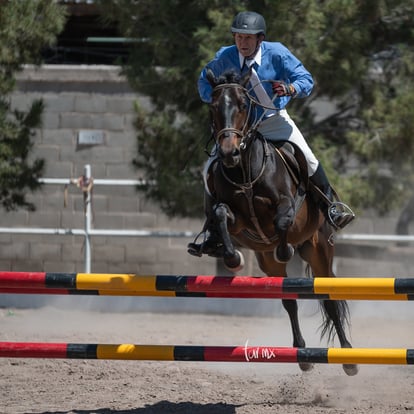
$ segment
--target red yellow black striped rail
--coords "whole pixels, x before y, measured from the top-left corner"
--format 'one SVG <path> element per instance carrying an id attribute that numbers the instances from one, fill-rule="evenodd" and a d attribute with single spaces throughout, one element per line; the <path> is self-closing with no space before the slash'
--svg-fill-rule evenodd
<path id="1" fill-rule="evenodd" d="M 360 348 L 298 348 L 259 346 L 205 346 L 110 344 L 52 343 L 0 342 L 0 358 L 40 358 L 130 360 L 185 361 L 228 362 L 294 363 L 299 362 L 334 364 L 374 364 L 401 365 L 414 364 L 414 349 Z"/>
<path id="2" fill-rule="evenodd" d="M 159 296 L 245 298 L 269 298 L 355 300 L 414 300 L 414 278 L 330 278 L 326 277 L 306 278 L 264 277 L 238 276 L 230 277 L 203 275 L 146 275 L 124 274 L 71 273 L 24 272 L 0 272 L 0 293 L 63 294 L 131 296 Z"/>

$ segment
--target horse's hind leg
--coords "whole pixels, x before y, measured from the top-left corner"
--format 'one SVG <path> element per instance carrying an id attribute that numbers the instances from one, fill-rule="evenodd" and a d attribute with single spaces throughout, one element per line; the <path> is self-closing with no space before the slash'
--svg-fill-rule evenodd
<path id="1" fill-rule="evenodd" d="M 305 348 L 305 341 L 302 335 L 299 323 L 297 301 L 292 299 L 283 299 L 282 302 L 283 306 L 288 314 L 291 326 L 293 338 L 293 346 L 299 348 Z M 281 276 L 286 277 L 286 264 L 275 262 L 273 256 L 273 252 L 256 252 L 256 257 L 261 270 L 269 276 Z M 313 368 L 313 364 L 302 362 L 298 364 L 302 371 L 308 371 Z"/>
<path id="2" fill-rule="evenodd" d="M 348 323 L 349 315 L 348 305 L 347 305 L 346 301 L 342 301 L 324 300 L 322 304 L 325 311 L 326 319 L 322 333 L 325 331 L 329 330 L 329 322 L 333 323 L 336 332 L 341 346 L 343 348 L 353 348 L 346 336 L 344 326 Z M 358 372 L 358 365 L 354 364 L 344 364 L 343 368 L 346 374 L 350 376 L 356 375 Z M 330 336 L 330 332 L 328 332 L 328 337 Z"/>
<path id="3" fill-rule="evenodd" d="M 333 245 L 329 242 L 329 238 L 331 231 L 326 224 L 320 230 L 318 236 L 315 240 L 307 240 L 299 249 L 299 255 L 310 265 L 313 274 L 319 277 L 335 277 L 332 267 L 333 263 L 334 249 Z M 346 336 L 345 327 L 349 322 L 349 310 L 346 301 L 323 300 L 321 304 L 324 314 L 324 319 L 322 331 L 322 335 L 327 334 L 330 340 L 333 336 L 333 329 L 335 329 L 342 348 L 351 348 L 352 346 Z M 344 364 L 343 368 L 346 374 L 351 376 L 358 374 L 358 365 L 354 364 Z"/>

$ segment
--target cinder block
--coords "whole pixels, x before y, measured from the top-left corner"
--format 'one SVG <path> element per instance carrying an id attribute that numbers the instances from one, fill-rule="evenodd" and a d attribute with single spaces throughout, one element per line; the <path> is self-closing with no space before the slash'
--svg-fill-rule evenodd
<path id="1" fill-rule="evenodd" d="M 121 114 L 135 113 L 134 108 L 134 103 L 137 99 L 137 95 L 130 95 L 124 94 L 126 95 L 110 96 L 106 97 L 106 107 L 108 112 L 115 113 L 123 113 Z"/>
<path id="2" fill-rule="evenodd" d="M 157 258 L 157 246 L 153 243 L 149 243 L 147 239 L 144 239 L 144 242 L 141 242 L 139 246 L 133 246 L 127 245 L 125 251 L 126 254 L 125 259 L 127 262 L 134 263 L 139 263 L 141 266 L 143 263 L 155 265 Z"/>
<path id="3" fill-rule="evenodd" d="M 54 161 L 46 160 L 44 176 L 52 178 L 68 178 L 73 176 L 72 172 L 73 170 L 73 163 L 69 161 L 63 162 L 65 161 Z"/>
<path id="4" fill-rule="evenodd" d="M 45 106 L 45 112 L 53 113 L 74 112 L 75 106 L 75 102 L 76 94 L 72 93 L 44 93 L 43 98 Z"/>
<path id="5" fill-rule="evenodd" d="M 42 129 L 42 145 L 63 146 L 74 147 L 76 142 L 75 133 L 72 129 Z"/>
<path id="6" fill-rule="evenodd" d="M 70 229 L 81 229 L 83 230 L 85 226 L 85 220 L 84 216 L 83 211 L 76 212 L 70 211 L 62 211 L 61 214 L 61 219 L 60 226 L 61 228 Z"/>
<path id="7" fill-rule="evenodd" d="M 49 212 L 45 212 L 38 210 L 29 216 L 29 221 L 28 225 L 34 227 L 56 228 L 59 227 L 60 219 L 60 212 L 58 211 Z"/>
<path id="8" fill-rule="evenodd" d="M 92 252 L 93 260 L 111 263 L 120 262 L 125 261 L 125 250 L 124 246 L 116 246 L 108 244 L 109 245 L 93 245 L 93 250 Z"/>
<path id="9" fill-rule="evenodd" d="M 59 273 L 66 272 L 70 273 L 83 272 L 84 270 L 83 264 L 78 263 L 65 259 L 63 260 L 45 260 L 43 264 L 43 271 L 48 272 L 54 272 Z"/>
<path id="10" fill-rule="evenodd" d="M 134 229 L 139 230 L 144 229 L 148 230 L 149 229 L 155 229 L 156 223 L 157 218 L 155 214 L 138 212 L 138 210 L 133 214 L 125 214 L 123 218 L 123 222 L 124 228 L 129 229 Z"/>
<path id="11" fill-rule="evenodd" d="M 117 213 L 106 213 L 104 214 L 95 215 L 94 218 L 94 227 L 99 229 L 122 229 L 123 219 L 123 214 L 121 213 L 115 214 Z"/>
<path id="12" fill-rule="evenodd" d="M 60 120 L 59 127 L 63 129 L 67 128 L 72 129 L 94 129 L 94 127 L 92 119 L 92 115 L 73 112 L 71 113 L 60 113 Z"/>
<path id="13" fill-rule="evenodd" d="M 42 260 L 35 260 L 27 259 L 27 258 L 23 260 L 14 261 L 10 270 L 15 271 L 24 271 L 37 272 L 41 272 L 45 271 L 44 268 L 44 264 Z"/>
<path id="14" fill-rule="evenodd" d="M 28 225 L 29 219 L 29 214 L 34 214 L 21 209 L 21 210 L 16 211 L 4 212 L 0 215 L 0 225 L 3 227 L 24 227 Z"/>
<path id="15" fill-rule="evenodd" d="M 106 177 L 113 179 L 139 179 L 139 174 L 138 176 L 132 164 L 132 160 L 134 156 L 133 152 L 124 149 L 123 154 L 123 158 L 124 162 L 119 164 L 108 164 L 106 170 Z"/>
<path id="16" fill-rule="evenodd" d="M 10 243 L 0 243 L 0 259 L 4 260 L 5 259 L 16 259 L 23 260 L 29 257 L 29 242 L 15 242 Z"/>
<path id="17" fill-rule="evenodd" d="M 60 116 L 58 113 L 44 112 L 42 116 L 42 128 L 47 129 L 55 129 L 59 128 L 60 124 Z"/>
<path id="18" fill-rule="evenodd" d="M 106 96 L 99 94 L 77 94 L 75 101 L 75 108 L 74 112 L 85 113 L 104 113 L 108 112 L 107 105 Z"/>
<path id="19" fill-rule="evenodd" d="M 60 155 L 61 149 L 57 146 L 41 145 L 37 145 L 33 147 L 33 151 L 31 152 L 30 157 L 32 159 L 38 158 L 47 161 L 53 160 L 57 161 L 60 159 Z"/>
<path id="20" fill-rule="evenodd" d="M 104 115 L 91 115 L 91 124 L 92 124 L 91 128 L 96 129 L 100 129 L 110 131 L 123 131 L 125 128 L 125 116 L 123 115 L 108 113 Z"/>
<path id="21" fill-rule="evenodd" d="M 129 197 L 112 197 L 108 199 L 108 210 L 111 212 L 123 212 L 126 214 L 134 213 L 136 214 L 138 210 L 138 204 L 137 199 L 136 199 Z"/>
<path id="22" fill-rule="evenodd" d="M 53 260 L 57 261 L 62 259 L 61 254 L 61 245 L 57 240 L 55 243 L 51 243 L 49 238 L 49 243 L 31 243 L 30 248 L 30 258 L 38 260 Z M 59 236 L 62 237 L 64 236 Z"/>

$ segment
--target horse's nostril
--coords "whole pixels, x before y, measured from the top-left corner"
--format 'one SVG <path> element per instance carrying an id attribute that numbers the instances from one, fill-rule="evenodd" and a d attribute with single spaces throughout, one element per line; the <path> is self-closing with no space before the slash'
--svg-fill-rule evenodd
<path id="1" fill-rule="evenodd" d="M 236 148 L 233 150 L 233 154 L 231 155 L 236 156 L 240 155 L 240 152 L 238 148 Z"/>

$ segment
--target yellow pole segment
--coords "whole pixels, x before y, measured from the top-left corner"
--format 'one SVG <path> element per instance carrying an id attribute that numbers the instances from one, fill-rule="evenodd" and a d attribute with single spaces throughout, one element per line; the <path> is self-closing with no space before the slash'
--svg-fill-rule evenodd
<path id="1" fill-rule="evenodd" d="M 361 294 L 357 294 L 329 294 L 329 298 L 333 300 L 366 300 L 385 301 L 389 300 L 390 301 L 408 301 L 408 295 L 406 294 Z"/>
<path id="2" fill-rule="evenodd" d="M 162 345 L 140 345 L 128 344 L 110 345 L 106 344 L 97 346 L 97 359 L 135 360 L 153 360 L 174 361 L 174 346 Z"/>
<path id="3" fill-rule="evenodd" d="M 385 364 L 396 365 L 407 364 L 407 351 L 403 349 L 358 348 L 328 348 L 328 363 L 355 364 Z"/>
<path id="4" fill-rule="evenodd" d="M 76 277 L 76 288 L 80 290 L 109 290 L 116 291 L 116 290 L 129 292 L 130 291 L 137 291 L 156 292 L 156 275 L 140 276 L 133 274 L 102 274 L 78 273 Z"/>
<path id="5" fill-rule="evenodd" d="M 314 279 L 314 293 L 321 294 L 356 294 L 360 295 L 364 294 L 379 295 L 390 295 L 395 294 L 394 291 L 395 278 L 324 278 L 318 277 Z"/>

